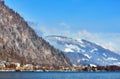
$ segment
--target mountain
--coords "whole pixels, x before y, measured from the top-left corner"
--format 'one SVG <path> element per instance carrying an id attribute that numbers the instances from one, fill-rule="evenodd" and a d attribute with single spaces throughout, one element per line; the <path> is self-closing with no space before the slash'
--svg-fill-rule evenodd
<path id="1" fill-rule="evenodd" d="M 58 49 L 59 49 L 64 52 L 65 55 L 69 58 L 72 63 L 72 64 L 77 65 L 81 64 L 85 65 L 92 64 L 103 66 L 110 65 L 119 65 L 120 67 L 120 55 L 116 54 L 116 53 L 104 48 L 101 46 L 89 41 L 84 39 L 78 40 L 74 40 L 74 39 L 61 36 L 57 36 L 53 35 L 54 36 L 48 36 L 44 38 L 52 45 Z"/>
<path id="2" fill-rule="evenodd" d="M 29 63 L 41 65 L 56 66 L 71 66 L 71 63 L 69 61 L 62 52 L 56 49 L 47 43 L 42 37 L 38 37 L 37 35 L 32 28 L 30 28 L 26 21 L 16 12 L 11 9 L 7 6 L 5 5 L 4 1 L 2 1 L 0 0 L 0 60 L 4 61 L 15 62 L 19 62 L 25 64 L 25 63 Z"/>

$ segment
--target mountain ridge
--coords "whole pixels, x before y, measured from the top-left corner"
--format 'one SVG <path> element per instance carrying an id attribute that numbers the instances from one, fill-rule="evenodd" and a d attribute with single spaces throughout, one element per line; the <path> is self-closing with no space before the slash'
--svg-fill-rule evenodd
<path id="1" fill-rule="evenodd" d="M 120 55 L 113 52 L 109 50 L 104 48 L 101 46 L 89 41 L 84 39 L 78 40 L 74 40 L 74 39 L 62 36 L 56 36 L 58 35 L 54 36 L 56 35 L 52 36 L 47 36 L 45 39 L 52 45 L 58 49 L 64 52 L 64 53 L 70 60 L 73 64 L 94 64 L 102 66 L 111 65 L 120 65 Z"/>

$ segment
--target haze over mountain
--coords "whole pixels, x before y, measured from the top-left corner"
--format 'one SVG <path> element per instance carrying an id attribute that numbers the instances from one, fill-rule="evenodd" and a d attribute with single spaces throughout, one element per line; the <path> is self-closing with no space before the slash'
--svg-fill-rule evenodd
<path id="1" fill-rule="evenodd" d="M 43 65 L 54 66 L 71 66 L 70 62 L 69 61 L 64 55 L 62 52 L 56 49 L 50 45 L 45 40 L 40 37 L 38 37 L 34 30 L 30 28 L 26 21 L 16 12 L 15 12 L 4 4 L 4 1 L 0 1 L 0 60 L 4 61 L 15 62 L 19 62 L 24 64 L 26 63 L 30 63 Z"/>
<path id="2" fill-rule="evenodd" d="M 17 0 L 5 0 L 7 5 L 8 5 L 16 11 L 20 13 L 25 19 L 27 21 L 29 21 L 34 22 L 38 24 L 38 26 L 32 26 L 32 28 L 37 29 L 37 30 L 39 34 L 41 30 L 42 31 L 44 36 L 53 35 L 64 35 L 68 37 L 71 37 L 75 39 L 83 38 L 84 39 L 89 39 L 89 40 L 101 45 L 102 46 L 108 48 L 113 51 L 120 54 L 120 22 L 119 24 L 120 18 L 120 1 L 118 0 L 97 0 L 93 1 L 87 0 L 58 0 L 60 1 L 56 0 L 28 0 L 30 1 L 24 0 L 25 1 L 20 0 L 16 1 Z M 32 6 L 30 6 L 34 4 L 36 5 Z"/>
<path id="3" fill-rule="evenodd" d="M 58 49 L 59 49 L 64 52 L 65 55 L 69 58 L 72 63 L 72 64 L 76 65 L 83 64 L 83 65 L 94 64 L 102 66 L 111 65 L 116 65 L 120 66 L 120 55 L 116 54 L 116 53 L 104 48 L 101 46 L 89 41 L 84 39 L 78 40 L 74 40 L 74 39 L 62 36 L 52 35 L 54 36 L 48 36 L 44 38 L 52 45 Z"/>

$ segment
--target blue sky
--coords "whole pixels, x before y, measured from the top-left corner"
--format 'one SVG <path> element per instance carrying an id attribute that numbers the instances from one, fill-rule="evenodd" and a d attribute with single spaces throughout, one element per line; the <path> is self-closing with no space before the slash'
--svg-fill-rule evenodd
<path id="1" fill-rule="evenodd" d="M 46 35 L 56 34 L 60 35 L 64 35 L 75 38 L 79 36 L 79 38 L 86 38 L 100 43 L 100 42 L 104 43 L 109 46 L 113 48 L 117 48 L 118 51 L 120 48 L 120 37 L 120 13 L 120 0 L 5 0 L 5 3 L 11 8 L 12 8 L 19 13 L 24 17 L 26 21 L 32 22 L 35 24 L 32 26 L 35 30 L 40 31 Z"/>

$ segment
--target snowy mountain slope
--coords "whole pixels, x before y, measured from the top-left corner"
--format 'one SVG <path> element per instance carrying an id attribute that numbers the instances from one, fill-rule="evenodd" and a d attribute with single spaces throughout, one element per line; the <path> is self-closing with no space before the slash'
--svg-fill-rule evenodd
<path id="1" fill-rule="evenodd" d="M 83 39 L 81 40 L 74 40 L 74 39 L 61 36 L 57 36 L 53 35 L 55 36 L 48 36 L 44 38 L 52 45 L 58 49 L 59 49 L 65 52 L 65 54 L 70 60 L 73 64 L 94 64 L 103 66 L 108 65 L 119 65 L 120 67 L 120 55 L 117 54 L 107 49 L 103 48 L 103 47 L 89 41 Z"/>

